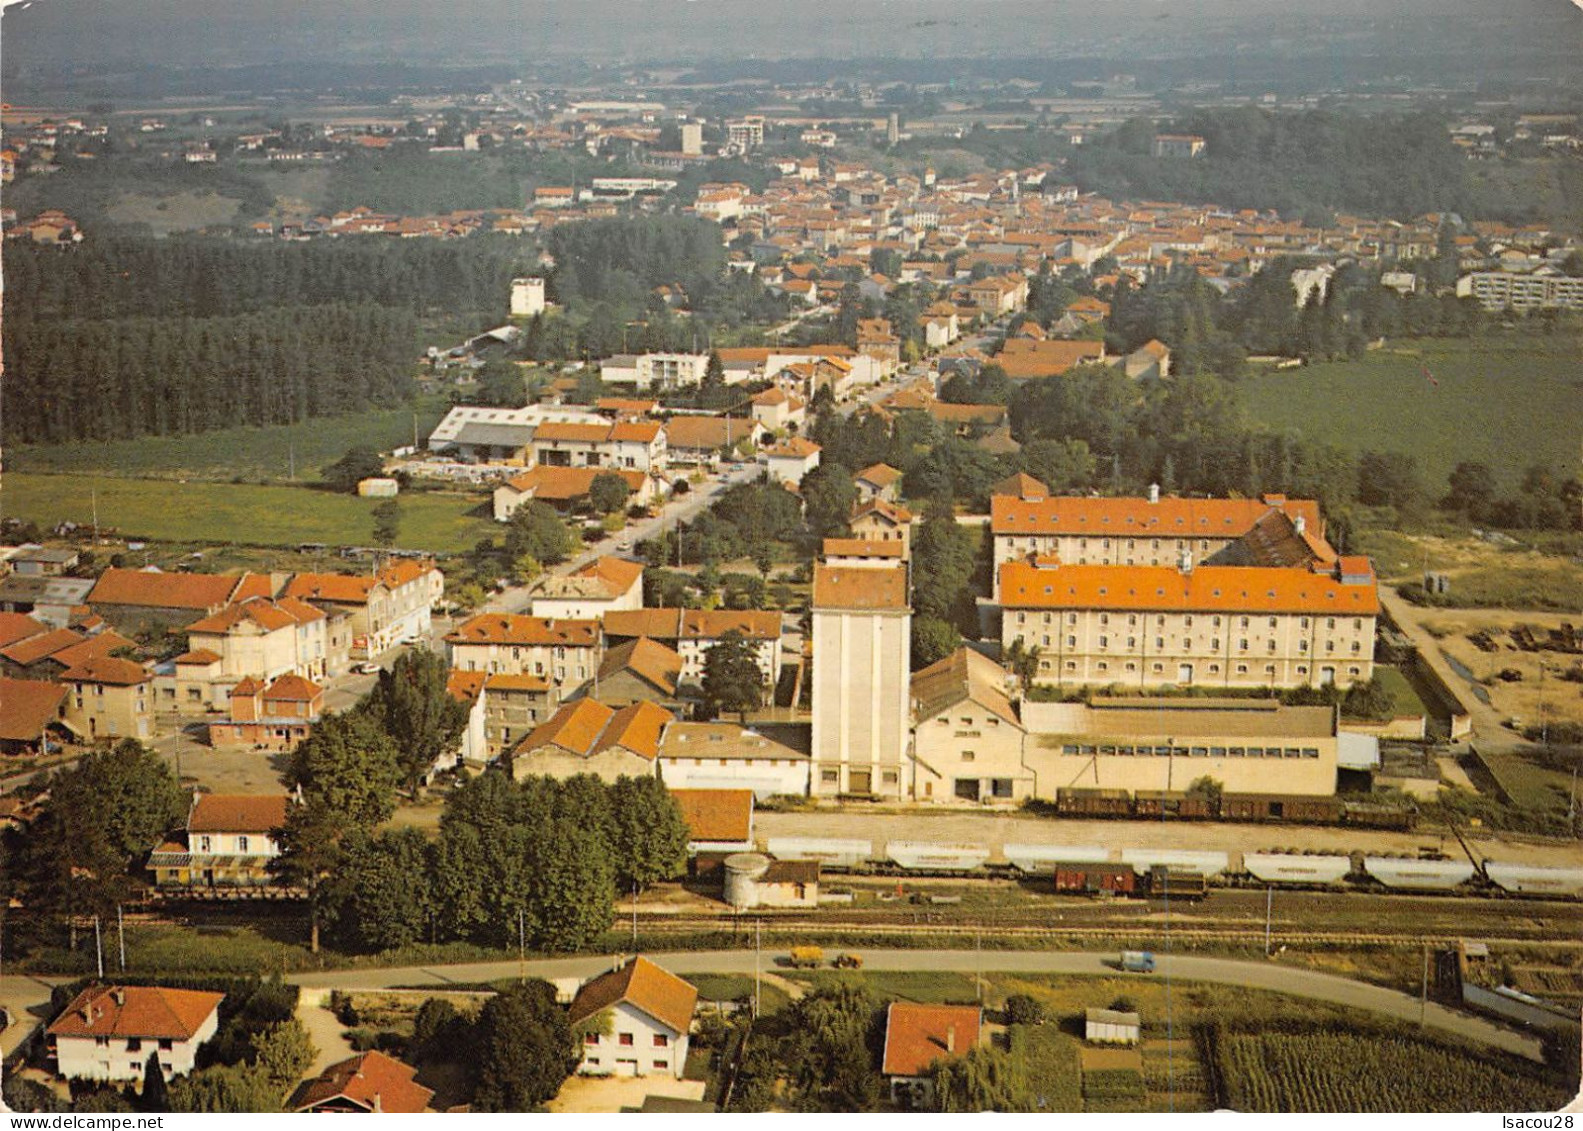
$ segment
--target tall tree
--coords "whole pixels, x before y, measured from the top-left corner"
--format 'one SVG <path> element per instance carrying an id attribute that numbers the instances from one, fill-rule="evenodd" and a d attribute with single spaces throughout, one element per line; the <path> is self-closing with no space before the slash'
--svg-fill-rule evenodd
<path id="1" fill-rule="evenodd" d="M 545 565 L 553 565 L 565 560 L 574 546 L 574 539 L 566 524 L 555 510 L 541 501 L 531 500 L 518 508 L 512 515 L 507 525 L 504 541 L 509 558 L 515 559 L 525 554 Z"/>
<path id="2" fill-rule="evenodd" d="M 366 446 L 358 446 L 350 449 L 338 460 L 324 468 L 322 474 L 326 484 L 336 491 L 354 493 L 361 479 L 382 476 L 384 468 L 383 461 L 378 452 Z"/>
<path id="3" fill-rule="evenodd" d="M 609 515 L 624 509 L 632 492 L 624 478 L 612 472 L 603 472 L 593 478 L 589 488 L 589 502 L 597 512 Z"/>
<path id="4" fill-rule="evenodd" d="M 354 711 L 326 715 L 293 753 L 287 775 L 289 785 L 301 788 L 306 801 L 318 803 L 350 825 L 370 828 L 389 818 L 395 809 L 395 792 L 400 773 L 400 755 L 395 742 L 367 712 Z"/>
<path id="5" fill-rule="evenodd" d="M 564 1011 L 556 1004 L 553 987 L 540 979 L 509 987 L 488 1000 L 479 1014 L 479 1056 L 472 1109 L 487 1112 L 524 1112 L 536 1109 L 555 1096 L 576 1064 L 571 1033 Z"/>
<path id="6" fill-rule="evenodd" d="M 759 667 L 754 647 L 735 629 L 727 631 L 705 656 L 702 689 L 705 701 L 713 711 L 737 711 L 745 726 L 747 711 L 757 709 L 762 705 L 764 693 L 764 677 Z"/>
<path id="7" fill-rule="evenodd" d="M 405 651 L 389 669 L 381 672 L 376 686 L 367 702 L 368 709 L 395 743 L 402 779 L 415 799 L 419 783 L 440 758 L 456 749 L 467 721 L 467 708 L 447 691 L 448 667 L 440 655 L 421 648 Z"/>
<path id="8" fill-rule="evenodd" d="M 612 853 L 616 866 L 618 890 L 624 892 L 681 876 L 686 869 L 689 829 L 675 800 L 659 779 L 650 777 L 620 777 L 609 789 L 609 806 L 613 824 Z"/>
<path id="9" fill-rule="evenodd" d="M 823 462 L 806 475 L 800 485 L 804 501 L 806 521 L 811 532 L 818 538 L 839 536 L 847 531 L 857 492 L 852 474 L 846 467 L 836 463 Z"/>

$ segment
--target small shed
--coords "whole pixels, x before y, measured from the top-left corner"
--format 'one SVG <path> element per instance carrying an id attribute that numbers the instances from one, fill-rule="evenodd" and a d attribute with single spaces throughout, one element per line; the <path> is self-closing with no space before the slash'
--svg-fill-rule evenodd
<path id="1" fill-rule="evenodd" d="M 397 496 L 399 492 L 399 484 L 396 479 L 384 477 L 371 477 L 360 480 L 357 485 L 357 492 L 361 497 L 392 498 Z"/>
<path id="2" fill-rule="evenodd" d="M 1140 1042 L 1141 1020 L 1139 1013 L 1090 1008 L 1085 1012 L 1085 1039 L 1091 1043 L 1102 1044 L 1136 1045 Z"/>

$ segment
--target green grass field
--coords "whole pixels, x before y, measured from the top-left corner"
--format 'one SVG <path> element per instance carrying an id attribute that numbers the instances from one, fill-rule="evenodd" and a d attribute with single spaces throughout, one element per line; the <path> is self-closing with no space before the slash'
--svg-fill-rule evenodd
<path id="1" fill-rule="evenodd" d="M 1476 460 L 1490 465 L 1507 489 L 1515 488 L 1524 468 L 1543 461 L 1564 476 L 1578 473 L 1580 436 L 1583 432 L 1583 366 L 1578 335 L 1559 334 L 1551 337 L 1506 335 L 1483 341 L 1426 340 L 1397 342 L 1356 362 L 1327 363 L 1249 378 L 1241 386 L 1246 407 L 1254 420 L 1353 450 L 1397 450 L 1415 455 L 1431 497 L 1442 495 L 1449 472 L 1461 460 Z M 1420 366 L 1426 366 L 1439 385 L 1426 380 Z"/>
<path id="2" fill-rule="evenodd" d="M 351 447 L 364 445 L 384 452 L 412 442 L 415 415 L 420 439 L 427 436 L 447 410 L 443 398 L 427 397 L 407 406 L 354 415 L 314 419 L 291 425 L 229 429 L 190 435 L 48 445 L 14 445 L 6 451 L 8 471 L 89 473 L 100 476 L 128 476 L 160 478 L 287 481 L 294 456 L 297 481 L 316 481 L 321 468 L 339 459 Z"/>
<path id="3" fill-rule="evenodd" d="M 65 520 L 88 526 L 93 520 L 95 496 L 100 529 L 113 530 L 121 537 L 211 544 L 292 545 L 311 541 L 331 545 L 373 545 L 374 500 L 302 487 L 252 485 L 210 482 L 178 482 L 85 475 L 47 475 L 11 472 L 4 477 L 4 514 L 47 527 Z M 463 552 L 494 531 L 494 522 L 473 512 L 484 503 L 480 496 L 446 493 L 419 493 L 402 495 L 396 547 L 442 553 Z"/>

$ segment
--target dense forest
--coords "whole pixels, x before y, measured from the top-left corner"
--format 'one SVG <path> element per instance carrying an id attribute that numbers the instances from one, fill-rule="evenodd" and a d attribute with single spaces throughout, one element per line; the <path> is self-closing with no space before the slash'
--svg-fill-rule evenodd
<path id="1" fill-rule="evenodd" d="M 711 221 L 681 217 L 658 217 L 639 219 L 609 219 L 557 226 L 549 232 L 546 243 L 556 265 L 551 278 L 556 299 L 569 305 L 598 301 L 643 306 L 652 287 L 679 283 L 693 302 L 705 301 L 723 273 L 725 258 L 719 226 Z"/>
<path id="2" fill-rule="evenodd" d="M 1276 209 L 1284 215 L 1320 221 L 1336 209 L 1406 219 L 1434 211 L 1454 211 L 1475 215 L 1510 202 L 1479 202 L 1469 188 L 1466 156 L 1452 144 L 1443 119 L 1429 114 L 1367 116 L 1333 111 L 1280 114 L 1242 108 L 1198 111 L 1175 121 L 1167 131 L 1201 135 L 1207 143 L 1203 156 L 1191 159 L 1155 159 L 1150 152 L 1156 126 L 1145 118 L 1128 121 L 1115 131 L 1071 150 L 1065 175 L 1086 191 L 1096 191 L 1111 198 L 1214 202 L 1229 208 Z"/>
<path id="3" fill-rule="evenodd" d="M 371 305 L 276 306 L 257 314 L 211 317 L 19 320 L 8 323 L 3 345 L 7 386 L 4 442 L 53 442 L 186 433 L 243 425 L 284 424 L 403 400 L 410 394 L 410 369 L 416 346 L 412 317 L 404 312 Z"/>
<path id="4" fill-rule="evenodd" d="M 46 317 L 98 318 L 236 315 L 279 306 L 311 306 L 325 303 L 372 304 L 415 312 L 476 313 L 504 317 L 511 278 L 534 266 L 528 246 L 513 238 L 484 236 L 452 241 L 355 238 L 309 243 L 260 242 L 252 245 L 225 239 L 195 237 L 159 240 L 127 236 L 100 236 L 68 251 L 8 240 L 4 252 L 6 322 Z"/>

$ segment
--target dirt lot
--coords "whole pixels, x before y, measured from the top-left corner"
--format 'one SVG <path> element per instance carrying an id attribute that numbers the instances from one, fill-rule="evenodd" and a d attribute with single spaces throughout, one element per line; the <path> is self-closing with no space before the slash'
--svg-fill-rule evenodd
<path id="1" fill-rule="evenodd" d="M 1527 652 L 1518 648 L 1510 635 L 1511 628 L 1528 625 L 1538 637 L 1565 622 L 1577 625 L 1583 616 L 1494 609 L 1420 610 L 1420 622 L 1437 638 L 1443 650 L 1473 673 L 1487 690 L 1493 707 L 1505 718 L 1516 717 L 1535 725 L 1545 716 L 1551 721 L 1583 722 L 1583 684 L 1560 679 L 1560 673 L 1583 663 L 1583 656 L 1552 651 Z M 1499 650 L 1484 652 L 1469 639 L 1470 634 L 1487 631 Z M 1508 683 L 1495 677 L 1504 668 L 1521 672 L 1522 680 Z M 1541 685 L 1539 665 L 1543 664 L 1547 673 Z"/>
<path id="2" fill-rule="evenodd" d="M 703 1081 L 678 1080 L 661 1077 L 623 1078 L 604 1078 L 573 1076 L 567 1079 L 560 1092 L 547 1106 L 548 1111 L 554 1113 L 614 1113 L 626 1108 L 639 1108 L 647 1096 L 660 1096 L 701 1101 L 706 1086 Z"/>
<path id="3" fill-rule="evenodd" d="M 1446 853 L 1457 853 L 1456 841 L 1429 827 L 1409 833 L 1378 832 L 1337 827 L 1131 821 L 1045 819 L 1009 814 L 954 812 L 901 814 L 852 809 L 797 813 L 756 813 L 755 832 L 757 837 L 800 836 L 871 839 L 880 850 L 888 839 L 987 845 L 993 851 L 992 860 L 1001 859 L 1000 849 L 1004 842 L 1148 848 L 1164 847 L 1231 852 L 1289 849 L 1339 854 L 1362 852 L 1415 855 L 1420 846 L 1444 844 Z M 1523 864 L 1565 867 L 1583 866 L 1583 844 L 1525 844 L 1490 834 L 1473 842 L 1483 856 Z"/>

